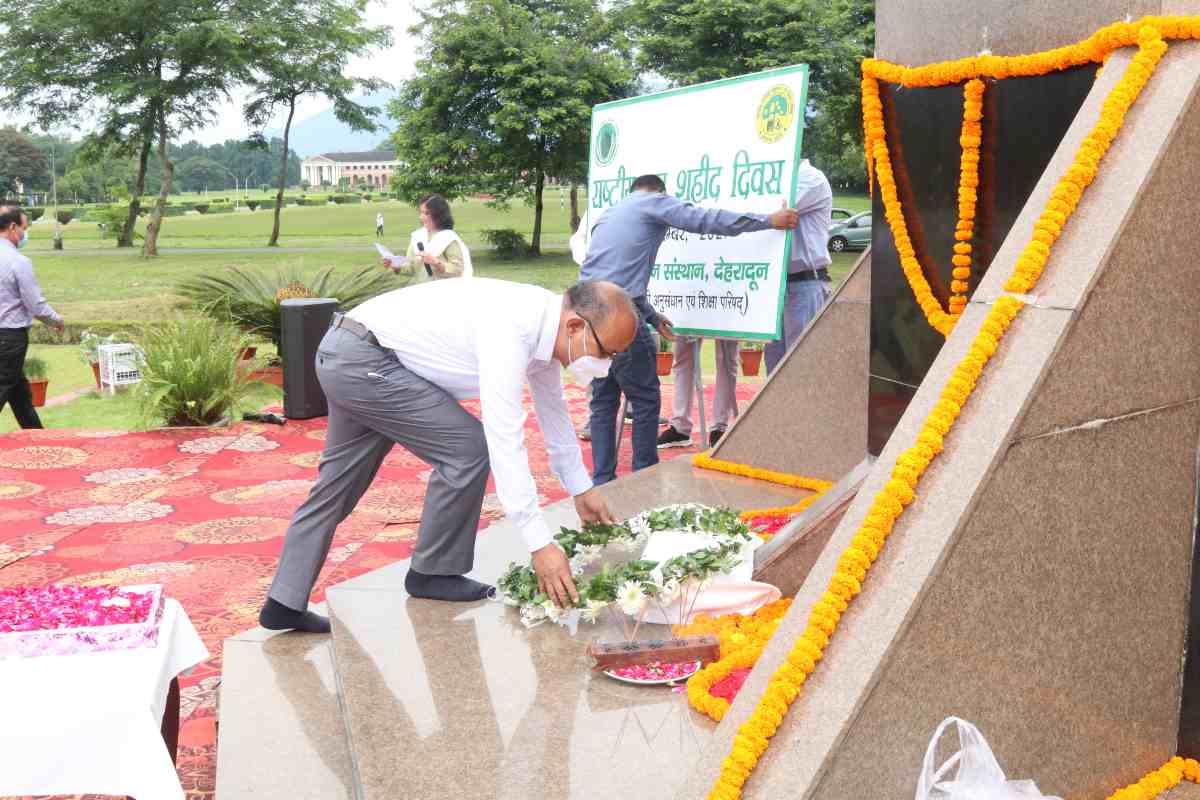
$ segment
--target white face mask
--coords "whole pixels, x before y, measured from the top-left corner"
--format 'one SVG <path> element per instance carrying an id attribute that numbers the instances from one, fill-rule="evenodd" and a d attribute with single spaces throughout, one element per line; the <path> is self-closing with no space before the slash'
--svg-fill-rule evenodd
<path id="1" fill-rule="evenodd" d="M 571 361 L 571 350 L 572 340 L 568 339 L 568 356 L 569 362 L 567 366 L 568 371 L 575 382 L 583 386 L 587 386 L 594 380 L 601 379 L 607 377 L 611 364 L 611 359 L 601 359 L 587 354 L 587 342 L 585 337 L 585 354 Z"/>

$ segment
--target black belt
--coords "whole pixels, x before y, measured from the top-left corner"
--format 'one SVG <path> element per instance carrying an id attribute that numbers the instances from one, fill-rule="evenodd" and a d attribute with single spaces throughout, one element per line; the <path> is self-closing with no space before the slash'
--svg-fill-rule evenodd
<path id="1" fill-rule="evenodd" d="M 799 272 L 792 272 L 787 275 L 787 283 L 816 280 L 830 281 L 830 277 L 827 269 L 823 267 L 816 270 L 806 270 Z"/>
<path id="2" fill-rule="evenodd" d="M 375 346 L 381 346 L 375 336 L 370 330 L 360 323 L 342 314 L 335 314 L 331 324 L 331 328 L 340 328 Z"/>

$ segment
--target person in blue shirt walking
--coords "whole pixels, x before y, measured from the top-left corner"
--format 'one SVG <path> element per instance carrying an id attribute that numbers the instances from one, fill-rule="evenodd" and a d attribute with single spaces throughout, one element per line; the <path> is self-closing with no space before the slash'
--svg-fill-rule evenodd
<path id="1" fill-rule="evenodd" d="M 669 340 L 675 340 L 671 321 L 651 308 L 645 294 L 660 245 L 671 227 L 694 233 L 732 236 L 769 229 L 786 230 L 795 226 L 799 217 L 794 209 L 783 208 L 769 215 L 696 207 L 668 195 L 661 177 L 651 174 L 637 177 L 627 198 L 606 211 L 594 224 L 579 279 L 609 281 L 627 290 L 641 316 L 636 338 L 624 352 L 614 356 L 608 376 L 593 382 L 590 407 L 594 484 L 599 485 L 615 480 L 617 455 L 615 437 L 620 393 L 624 393 L 633 410 L 633 469 L 637 471 L 658 463 L 657 430 L 662 399 L 655 361 L 655 343 L 647 325 Z"/>

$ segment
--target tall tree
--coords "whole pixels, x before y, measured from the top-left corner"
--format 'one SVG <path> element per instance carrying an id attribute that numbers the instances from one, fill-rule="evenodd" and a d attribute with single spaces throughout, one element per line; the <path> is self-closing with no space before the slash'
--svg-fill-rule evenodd
<path id="1" fill-rule="evenodd" d="M 859 63 L 871 53 L 874 39 L 874 0 L 623 0 L 616 12 L 627 26 L 637 46 L 640 65 L 680 84 L 690 84 L 804 62 L 810 66 L 808 122 L 804 151 L 824 171 L 835 185 L 865 188 L 865 163 L 863 163 Z"/>
<path id="2" fill-rule="evenodd" d="M 592 104 L 626 96 L 634 87 L 634 74 L 618 24 L 602 12 L 598 0 L 435 0 L 411 30 L 424 41 L 414 80 L 405 83 L 391 110 L 399 125 L 392 139 L 404 166 L 393 182 L 401 197 L 413 201 L 433 191 L 452 199 L 476 192 L 492 194 L 503 200 L 520 196 L 533 204 L 535 211 L 530 253 L 540 254 L 544 186 L 548 177 L 572 177 L 585 173 Z"/>
<path id="3" fill-rule="evenodd" d="M 250 0 L 115 0 L 106 4 L 76 0 L 11 0 L 6 8 L 6 33 L 0 40 L 0 58 L 6 65 L 6 81 L 0 88 L 0 104 L 32 114 L 44 130 L 75 121 L 91 112 L 100 122 L 87 141 L 98 151 L 115 149 L 139 156 L 138 184 L 132 198 L 123 243 L 130 242 L 151 149 L 157 144 L 168 186 L 170 172 L 165 146 L 172 133 L 185 131 L 205 122 L 216 100 L 240 71 L 244 50 L 237 29 Z M 161 197 L 142 253 L 153 256 L 165 196 Z"/>
<path id="4" fill-rule="evenodd" d="M 262 129 L 281 112 L 286 112 L 276 185 L 273 227 L 268 246 L 278 246 L 284 193 L 288 179 L 289 139 L 298 101 L 310 95 L 332 100 L 335 117 L 354 130 L 376 131 L 379 109 L 356 102 L 354 97 L 388 85 L 380 79 L 351 77 L 344 74 L 350 59 L 391 44 L 390 28 L 365 24 L 366 0 L 274 0 L 262 3 L 251 40 L 255 43 L 254 70 L 250 80 L 251 96 L 245 107 L 245 117 L 250 124 Z"/>
<path id="5" fill-rule="evenodd" d="M 27 135 L 12 127 L 0 128 L 0 197 L 16 193 L 22 190 L 28 191 L 36 185 L 49 179 L 48 161 L 41 151 Z"/>

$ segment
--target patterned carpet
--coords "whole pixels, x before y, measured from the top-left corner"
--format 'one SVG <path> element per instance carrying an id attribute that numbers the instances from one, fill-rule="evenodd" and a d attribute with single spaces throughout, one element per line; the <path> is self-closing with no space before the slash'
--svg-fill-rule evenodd
<path id="1" fill-rule="evenodd" d="M 51 583 L 161 583 L 183 605 L 213 656 L 181 681 L 182 695 L 179 771 L 189 800 L 211 800 L 215 781 L 215 699 L 220 677 L 222 640 L 253 626 L 273 574 L 289 517 L 312 485 L 325 431 L 324 418 L 278 426 L 242 423 L 225 430 L 129 433 L 109 431 L 24 431 L 0 436 L 0 587 Z M 395 448 L 354 513 L 342 524 L 318 584 L 318 600 L 327 587 L 410 555 L 429 471 L 426 465 L 403 449 Z M 545 505 L 566 496 L 549 470 L 543 443 L 530 407 L 526 438 L 530 464 Z M 567 387 L 568 404 L 577 423 L 586 418 L 586 398 L 581 388 Z M 485 501 L 483 527 L 503 515 L 495 496 L 490 492 Z M 743 408 L 761 383 L 739 383 L 738 395 Z M 629 473 L 628 425 L 619 474 Z M 690 454 L 692 449 L 661 450 L 663 459 Z M 663 385 L 664 408 L 670 408 L 671 386 Z M 590 465 L 590 451 L 584 442 L 585 461 Z M 465 407 L 478 414 L 477 403 Z"/>

